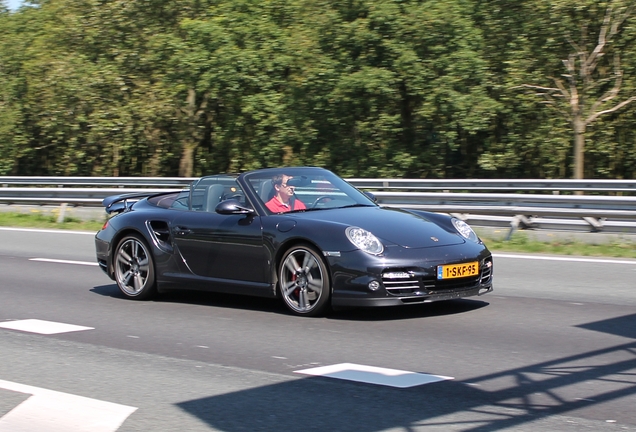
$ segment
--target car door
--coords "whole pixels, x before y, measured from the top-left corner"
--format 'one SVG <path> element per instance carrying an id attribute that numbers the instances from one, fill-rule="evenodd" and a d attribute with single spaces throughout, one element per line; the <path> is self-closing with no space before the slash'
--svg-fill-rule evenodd
<path id="1" fill-rule="evenodd" d="M 195 210 L 183 212 L 174 219 L 172 228 L 173 236 L 179 252 L 185 263 L 192 273 L 198 276 L 224 280 L 229 283 L 242 281 L 246 282 L 267 283 L 269 275 L 266 250 L 263 244 L 262 231 L 260 217 L 251 215 L 222 215 L 214 212 L 212 206 L 208 206 L 199 211 Z"/>

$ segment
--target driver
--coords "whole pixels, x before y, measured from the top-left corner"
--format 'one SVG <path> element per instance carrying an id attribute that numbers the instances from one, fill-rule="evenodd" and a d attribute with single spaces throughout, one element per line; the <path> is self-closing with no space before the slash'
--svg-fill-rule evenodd
<path id="1" fill-rule="evenodd" d="M 294 192 L 295 186 L 287 184 L 294 177 L 282 174 L 272 177 L 272 183 L 276 194 L 265 204 L 269 210 L 275 213 L 282 213 L 294 210 L 303 210 L 307 208 L 304 203 L 295 197 Z"/>

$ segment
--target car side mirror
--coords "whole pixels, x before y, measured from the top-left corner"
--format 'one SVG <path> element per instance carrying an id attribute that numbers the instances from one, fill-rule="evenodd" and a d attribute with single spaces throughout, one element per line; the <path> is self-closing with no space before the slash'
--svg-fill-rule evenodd
<path id="1" fill-rule="evenodd" d="M 362 192 L 371 200 L 375 203 L 377 203 L 377 198 L 373 193 L 366 191 Z"/>
<path id="2" fill-rule="evenodd" d="M 250 214 L 255 213 L 253 209 L 248 207 L 242 206 L 238 200 L 234 199 L 229 199 L 221 202 L 215 207 L 215 212 L 221 214 L 227 215 L 236 214 Z"/>

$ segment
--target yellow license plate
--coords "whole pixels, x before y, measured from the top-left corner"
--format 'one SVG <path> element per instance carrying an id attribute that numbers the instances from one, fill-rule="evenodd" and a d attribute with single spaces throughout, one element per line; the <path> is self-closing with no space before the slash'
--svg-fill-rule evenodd
<path id="1" fill-rule="evenodd" d="M 437 279 L 448 279 L 466 277 L 475 276 L 479 274 L 479 266 L 478 262 L 471 262 L 469 263 L 450 265 L 438 266 L 437 271 Z"/>

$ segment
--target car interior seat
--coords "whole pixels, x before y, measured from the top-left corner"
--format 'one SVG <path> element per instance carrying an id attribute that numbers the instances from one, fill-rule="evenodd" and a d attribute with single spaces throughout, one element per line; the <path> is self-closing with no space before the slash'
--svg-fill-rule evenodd
<path id="1" fill-rule="evenodd" d="M 209 186 L 207 193 L 205 208 L 207 212 L 214 212 L 216 207 L 220 202 L 224 192 L 224 186 L 220 184 L 214 184 Z"/>
<path id="2" fill-rule="evenodd" d="M 265 204 L 266 203 L 275 195 L 275 190 L 273 185 L 271 179 L 269 179 L 261 182 L 259 195 Z"/>

